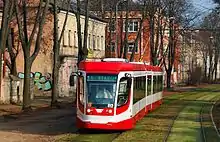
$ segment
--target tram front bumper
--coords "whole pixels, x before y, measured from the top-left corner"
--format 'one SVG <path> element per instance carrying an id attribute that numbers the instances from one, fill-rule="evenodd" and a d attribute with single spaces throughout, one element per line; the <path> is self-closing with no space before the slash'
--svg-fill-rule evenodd
<path id="1" fill-rule="evenodd" d="M 93 123 L 89 121 L 84 121 L 77 117 L 76 119 L 76 123 L 78 128 L 89 129 L 96 129 L 111 130 L 129 130 L 133 128 L 134 124 L 133 118 L 127 119 L 119 122 L 115 122 L 101 123 Z"/>

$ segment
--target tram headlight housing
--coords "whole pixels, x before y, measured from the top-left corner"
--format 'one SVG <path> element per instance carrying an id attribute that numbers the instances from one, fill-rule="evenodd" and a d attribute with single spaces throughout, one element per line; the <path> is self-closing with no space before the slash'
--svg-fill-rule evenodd
<path id="1" fill-rule="evenodd" d="M 112 110 L 111 109 L 107 112 L 112 113 Z"/>
<path id="2" fill-rule="evenodd" d="M 90 113 L 92 111 L 89 109 L 87 109 L 87 112 Z"/>

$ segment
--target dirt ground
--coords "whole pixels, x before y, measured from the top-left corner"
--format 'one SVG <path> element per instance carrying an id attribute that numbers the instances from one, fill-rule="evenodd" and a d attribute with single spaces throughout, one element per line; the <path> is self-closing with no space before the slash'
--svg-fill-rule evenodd
<path id="1" fill-rule="evenodd" d="M 75 121 L 75 112 L 76 114 L 75 108 L 71 102 L 72 100 L 67 98 L 63 100 L 60 109 L 55 109 L 49 108 L 50 98 L 38 98 L 33 104 L 34 111 L 30 113 L 26 114 L 21 112 L 21 106 L 11 105 L 0 105 L 0 142 L 54 142 L 56 138 L 63 134 L 74 133 L 76 132 Z"/>

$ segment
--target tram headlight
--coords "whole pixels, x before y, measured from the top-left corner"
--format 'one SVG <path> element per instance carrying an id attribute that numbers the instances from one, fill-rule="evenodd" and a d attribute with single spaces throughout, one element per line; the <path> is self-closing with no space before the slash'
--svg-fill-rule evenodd
<path id="1" fill-rule="evenodd" d="M 89 109 L 87 109 L 87 112 L 90 113 L 92 111 Z"/>
<path id="2" fill-rule="evenodd" d="M 107 111 L 110 113 L 112 113 L 112 110 Z"/>

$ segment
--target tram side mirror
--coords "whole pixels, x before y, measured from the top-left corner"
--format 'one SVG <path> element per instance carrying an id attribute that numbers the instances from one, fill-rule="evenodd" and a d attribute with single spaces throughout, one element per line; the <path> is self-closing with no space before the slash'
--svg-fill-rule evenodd
<path id="1" fill-rule="evenodd" d="M 69 79 L 69 84 L 70 86 L 74 86 L 76 82 L 77 77 L 79 76 L 79 72 L 72 72 Z"/>

